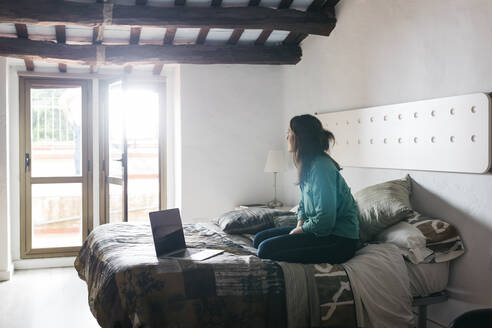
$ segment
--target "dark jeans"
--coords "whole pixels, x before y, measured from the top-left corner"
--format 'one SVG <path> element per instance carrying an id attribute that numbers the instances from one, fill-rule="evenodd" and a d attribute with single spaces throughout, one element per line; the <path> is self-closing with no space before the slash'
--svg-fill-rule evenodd
<path id="1" fill-rule="evenodd" d="M 345 262 L 353 256 L 356 250 L 357 240 L 333 235 L 318 237 L 311 233 L 298 233 L 290 235 L 289 232 L 296 227 L 291 226 L 287 227 L 273 228 L 259 232 L 255 237 L 252 245 L 258 249 L 258 257 L 266 259 L 298 263 L 327 263 L 336 264 Z"/>

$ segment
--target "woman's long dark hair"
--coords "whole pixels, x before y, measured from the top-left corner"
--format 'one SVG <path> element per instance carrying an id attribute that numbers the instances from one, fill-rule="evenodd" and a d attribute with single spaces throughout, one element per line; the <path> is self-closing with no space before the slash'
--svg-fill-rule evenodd
<path id="1" fill-rule="evenodd" d="M 293 159 L 298 171 L 299 184 L 301 184 L 305 181 L 313 160 L 318 156 L 326 156 L 332 159 L 338 170 L 341 169 L 338 163 L 326 153 L 328 152 L 330 146 L 330 142 L 335 142 L 334 134 L 329 131 L 324 129 L 319 119 L 312 115 L 306 114 L 293 117 L 290 121 L 290 128 L 294 136 L 293 153 Z"/>

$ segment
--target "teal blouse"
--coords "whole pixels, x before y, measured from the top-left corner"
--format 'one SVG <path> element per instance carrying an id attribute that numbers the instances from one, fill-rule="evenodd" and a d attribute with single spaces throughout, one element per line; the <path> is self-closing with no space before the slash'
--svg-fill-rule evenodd
<path id="1" fill-rule="evenodd" d="M 358 209 L 355 201 L 348 186 L 336 167 L 333 161 L 327 156 L 319 156 L 314 159 L 304 182 L 300 184 L 301 194 L 298 210 L 298 220 L 305 220 L 302 229 L 305 232 L 311 232 L 319 236 L 335 235 L 353 239 L 359 239 Z"/>

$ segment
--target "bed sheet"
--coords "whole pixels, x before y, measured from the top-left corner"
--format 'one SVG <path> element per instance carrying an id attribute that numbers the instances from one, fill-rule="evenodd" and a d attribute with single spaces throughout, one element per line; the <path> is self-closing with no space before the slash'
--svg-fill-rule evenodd
<path id="1" fill-rule="evenodd" d="M 447 287 L 449 276 L 449 262 L 433 263 L 428 263 L 414 264 L 409 262 L 405 262 L 410 280 L 410 288 L 413 297 L 424 297 L 434 293 L 441 292 Z"/>

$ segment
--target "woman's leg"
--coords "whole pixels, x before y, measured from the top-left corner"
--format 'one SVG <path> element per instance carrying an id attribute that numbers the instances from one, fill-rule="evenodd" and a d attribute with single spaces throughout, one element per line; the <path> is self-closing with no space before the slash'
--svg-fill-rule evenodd
<path id="1" fill-rule="evenodd" d="M 296 233 L 298 234 L 276 236 L 263 241 L 258 248 L 258 256 L 261 258 L 298 263 L 341 263 L 346 261 L 352 257 L 355 251 L 356 241 L 341 237 L 335 236 L 317 237 L 313 234 L 309 233 Z"/>
<path id="2" fill-rule="evenodd" d="M 287 226 L 285 227 L 280 227 L 267 229 L 260 232 L 255 235 L 253 242 L 253 246 L 254 248 L 258 248 L 259 244 L 266 239 L 271 238 L 277 236 L 289 234 L 291 230 L 295 228 L 294 226 Z"/>

